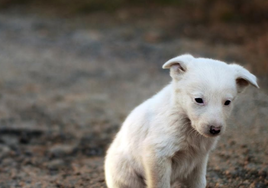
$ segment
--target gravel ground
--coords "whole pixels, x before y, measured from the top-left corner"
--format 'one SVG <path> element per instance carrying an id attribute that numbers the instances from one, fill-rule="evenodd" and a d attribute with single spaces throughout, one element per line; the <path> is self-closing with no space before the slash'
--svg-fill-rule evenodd
<path id="1" fill-rule="evenodd" d="M 229 33 L 218 32 L 223 27 L 212 25 L 207 28 L 201 25 L 190 24 L 187 19 L 172 9 L 166 9 L 147 15 L 145 10 L 120 10 L 111 14 L 100 12 L 74 17 L 37 14 L 33 11 L 14 9 L 0 12 L 0 155 L 0 188 L 16 187 L 35 188 L 52 187 L 84 187 L 97 188 L 106 187 L 103 172 L 103 161 L 106 149 L 126 116 L 134 107 L 159 90 L 170 81 L 168 70 L 161 70 L 161 65 L 167 60 L 179 54 L 189 52 L 195 55 L 221 59 L 229 62 L 237 61 L 256 72 L 260 79 L 262 90 L 250 88 L 238 99 L 226 133 L 221 139 L 216 150 L 212 152 L 208 166 L 207 180 L 209 188 L 263 188 L 268 187 L 268 127 L 268 102 L 266 82 L 268 69 L 266 64 L 253 63 L 256 54 L 248 53 L 245 43 L 236 40 L 237 31 L 247 29 L 247 25 L 229 26 Z"/>

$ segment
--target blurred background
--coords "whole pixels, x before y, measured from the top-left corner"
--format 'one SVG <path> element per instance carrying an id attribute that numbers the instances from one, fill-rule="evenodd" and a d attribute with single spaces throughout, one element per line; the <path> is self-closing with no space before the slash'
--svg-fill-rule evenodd
<path id="1" fill-rule="evenodd" d="M 103 172 L 103 163 L 105 152 L 125 118 L 134 107 L 154 94 L 170 82 L 169 71 L 161 69 L 162 64 L 172 57 L 185 53 L 190 53 L 197 57 L 206 57 L 218 59 L 231 63 L 236 62 L 246 67 L 259 78 L 260 90 L 250 87 L 238 100 L 225 135 L 221 139 L 216 150 L 212 152 L 209 162 L 207 178 L 209 188 L 222 187 L 231 188 L 268 188 L 268 126 L 268 93 L 268 1 L 260 0 L 154 0 L 141 1 L 119 0 L 110 1 L 104 0 L 0 0 L 0 188 L 18 187 L 55 188 L 87 187 L 94 188 L 106 187 Z"/>

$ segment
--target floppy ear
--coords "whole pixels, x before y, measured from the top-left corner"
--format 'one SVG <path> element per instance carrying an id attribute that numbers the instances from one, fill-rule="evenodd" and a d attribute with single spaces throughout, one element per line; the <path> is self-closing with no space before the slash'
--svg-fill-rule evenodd
<path id="1" fill-rule="evenodd" d="M 191 55 L 187 54 L 184 55 L 178 56 L 174 58 L 171 59 L 165 63 L 162 67 L 164 69 L 170 69 L 170 74 L 173 79 L 178 79 L 180 75 L 181 74 L 187 71 L 188 64 L 195 58 Z"/>
<path id="2" fill-rule="evenodd" d="M 235 70 L 235 75 L 237 87 L 238 93 L 240 93 L 244 91 L 246 87 L 250 84 L 257 88 L 259 88 L 258 83 L 257 85 L 257 80 L 256 76 L 252 74 L 246 69 L 239 65 L 235 64 L 231 64 L 230 66 Z"/>

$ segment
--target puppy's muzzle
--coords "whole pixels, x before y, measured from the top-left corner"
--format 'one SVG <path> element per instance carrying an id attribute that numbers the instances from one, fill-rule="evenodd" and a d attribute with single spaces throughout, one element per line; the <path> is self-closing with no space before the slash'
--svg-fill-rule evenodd
<path id="1" fill-rule="evenodd" d="M 210 134 L 215 136 L 219 134 L 221 131 L 221 127 L 211 126 L 210 127 L 210 131 L 209 129 Z"/>

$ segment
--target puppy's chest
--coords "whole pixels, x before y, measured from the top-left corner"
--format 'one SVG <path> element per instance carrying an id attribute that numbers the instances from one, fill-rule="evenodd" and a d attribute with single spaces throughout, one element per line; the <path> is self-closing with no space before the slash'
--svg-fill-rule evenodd
<path id="1" fill-rule="evenodd" d="M 193 170 L 197 165 L 197 164 L 201 162 L 200 155 L 196 151 L 192 151 L 186 150 L 184 151 L 179 151 L 173 156 L 172 161 L 172 176 L 171 178 L 172 182 L 178 179 L 183 179 L 187 177 Z"/>
<path id="2" fill-rule="evenodd" d="M 186 143 L 182 149 L 176 152 L 174 156 L 172 158 L 172 175 L 171 179 L 173 183 L 176 179 L 183 179 L 187 177 L 194 169 L 197 165 L 203 162 L 204 158 L 208 153 L 210 149 L 213 144 L 202 140 L 200 140 L 199 143 L 192 145 Z"/>

